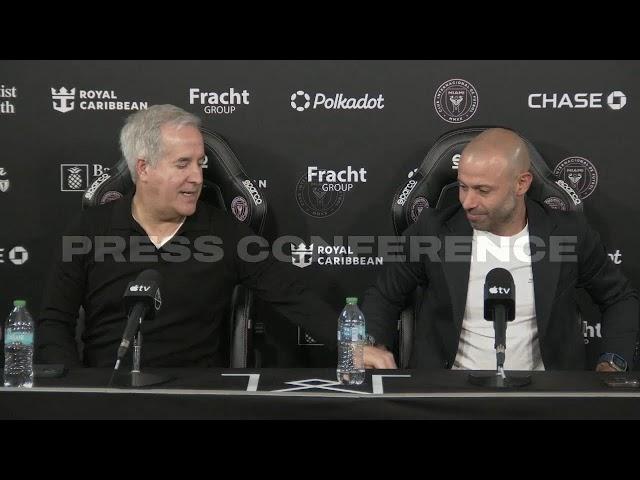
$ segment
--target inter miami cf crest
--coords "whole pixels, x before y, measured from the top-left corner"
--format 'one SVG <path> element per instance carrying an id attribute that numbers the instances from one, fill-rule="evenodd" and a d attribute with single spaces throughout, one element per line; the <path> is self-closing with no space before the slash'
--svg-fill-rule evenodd
<path id="1" fill-rule="evenodd" d="M 236 196 L 231 203 L 231 210 L 234 215 L 240 222 L 244 222 L 248 218 L 249 209 L 248 204 L 244 197 L 240 196 Z"/>
<path id="2" fill-rule="evenodd" d="M 574 189 L 583 200 L 593 193 L 598 183 L 598 173 L 592 162 L 585 158 L 576 156 L 570 157 L 563 160 L 555 167 L 554 172 L 559 178 L 565 181 L 568 185 Z"/>
<path id="3" fill-rule="evenodd" d="M 450 79 L 439 86 L 434 96 L 434 106 L 439 116 L 444 120 L 450 123 L 461 123 L 466 121 L 474 115 L 478 107 L 478 94 L 474 86 L 469 82 L 463 79 Z"/>
<path id="4" fill-rule="evenodd" d="M 318 218 L 322 218 L 330 216 L 340 208 L 344 201 L 345 193 L 342 191 L 338 191 L 326 189 L 323 183 L 314 181 L 308 181 L 306 173 L 298 181 L 296 187 L 296 200 L 300 209 L 308 215 Z"/>

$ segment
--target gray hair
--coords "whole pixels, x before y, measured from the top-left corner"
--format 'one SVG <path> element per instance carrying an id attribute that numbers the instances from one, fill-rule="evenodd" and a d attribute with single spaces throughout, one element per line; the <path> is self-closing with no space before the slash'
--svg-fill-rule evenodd
<path id="1" fill-rule="evenodd" d="M 155 166 L 163 154 L 163 146 L 161 131 L 161 127 L 168 124 L 179 128 L 185 126 L 192 126 L 199 128 L 201 124 L 200 118 L 174 105 L 166 104 L 162 105 L 154 105 L 145 110 L 141 110 L 128 116 L 120 134 L 120 147 L 129 169 L 133 181 L 137 181 L 136 168 L 136 163 L 139 158 L 145 159 L 150 165 Z"/>

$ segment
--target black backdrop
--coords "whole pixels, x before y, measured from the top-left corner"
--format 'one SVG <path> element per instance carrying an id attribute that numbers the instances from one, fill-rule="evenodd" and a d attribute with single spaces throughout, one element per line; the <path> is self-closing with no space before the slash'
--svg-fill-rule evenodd
<path id="1" fill-rule="evenodd" d="M 34 315 L 39 311 L 43 285 L 52 258 L 54 241 L 81 202 L 81 191 L 119 158 L 117 138 L 125 116 L 133 110 L 157 103 L 173 103 L 201 116 L 204 126 L 223 135 L 268 198 L 269 216 L 265 233 L 270 239 L 287 234 L 298 236 L 307 243 L 314 234 L 334 244 L 333 236 L 393 234 L 390 210 L 392 195 L 419 163 L 437 137 L 454 128 L 478 125 L 506 125 L 519 131 L 536 145 L 549 165 L 581 191 L 588 219 L 600 231 L 607 250 L 636 286 L 640 285 L 637 223 L 640 219 L 638 187 L 640 146 L 636 140 L 640 114 L 634 95 L 640 84 L 640 61 L 293 61 L 4 61 L 0 63 L 0 176 L 0 312 L 9 312 L 13 298 L 26 298 Z M 305 280 L 339 311 L 348 295 L 361 295 L 379 269 L 378 265 L 321 265 L 315 262 L 299 271 Z M 264 308 L 260 313 L 273 349 L 266 359 L 273 365 L 333 365 L 323 348 Z M 355 182 L 349 191 L 340 193 L 306 190 L 297 184 L 310 166 L 331 170 L 366 169 L 365 181 Z M 579 293 L 589 323 L 584 335 L 591 348 L 598 339 L 598 311 Z M 463 97 L 456 110 L 450 99 Z"/>

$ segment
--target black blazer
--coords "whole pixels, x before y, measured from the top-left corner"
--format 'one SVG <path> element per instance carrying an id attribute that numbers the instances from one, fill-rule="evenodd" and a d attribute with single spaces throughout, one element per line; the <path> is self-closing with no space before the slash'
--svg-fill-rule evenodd
<path id="1" fill-rule="evenodd" d="M 527 197 L 526 202 L 531 249 L 537 325 L 542 359 L 546 370 L 585 369 L 586 357 L 582 325 L 576 314 L 575 288 L 585 288 L 602 311 L 602 351 L 618 353 L 632 364 L 638 325 L 638 294 L 617 266 L 610 261 L 597 232 L 590 228 L 582 213 L 553 210 Z M 456 356 L 466 301 L 470 264 L 472 229 L 461 206 L 457 205 L 443 210 L 425 209 L 416 223 L 403 232 L 405 261 L 386 262 L 375 283 L 365 294 L 362 307 L 369 333 L 381 344 L 392 346 L 396 337 L 398 316 L 420 284 L 425 289 L 417 311 L 413 347 L 409 364 L 410 368 L 451 368 Z M 412 260 L 411 251 L 415 255 L 416 236 L 433 236 L 443 247 L 429 254 L 423 253 Z M 551 254 L 551 241 L 559 241 L 575 253 L 560 256 Z M 448 241 L 457 245 L 458 251 L 466 250 L 466 254 L 459 254 L 451 262 L 452 249 L 447 245 Z M 546 252 L 539 261 L 533 261 L 542 252 Z M 535 236 L 541 240 L 534 244 Z"/>

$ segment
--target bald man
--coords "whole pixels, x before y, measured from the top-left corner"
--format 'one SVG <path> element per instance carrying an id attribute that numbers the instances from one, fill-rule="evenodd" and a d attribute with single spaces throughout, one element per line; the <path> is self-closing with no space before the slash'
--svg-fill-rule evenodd
<path id="1" fill-rule="evenodd" d="M 516 316 L 507 326 L 505 370 L 576 370 L 586 368 L 586 356 L 581 323 L 576 315 L 574 288 L 585 288 L 602 312 L 602 353 L 595 370 L 613 372 L 630 368 L 638 329 L 638 295 L 618 268 L 609 259 L 597 233 L 588 226 L 580 213 L 554 210 L 525 196 L 532 182 L 528 147 L 514 131 L 494 127 L 479 134 L 463 149 L 458 170 L 460 204 L 446 209 L 424 209 L 417 222 L 404 232 L 406 262 L 386 263 L 375 283 L 365 294 L 362 307 L 374 345 L 365 347 L 365 367 L 370 368 L 397 368 L 392 352 L 399 315 L 419 285 L 425 288 L 416 319 L 410 368 L 485 370 L 496 370 L 493 324 L 483 317 L 484 282 L 487 273 L 494 268 L 506 268 L 514 278 L 516 298 Z M 416 238 L 439 246 L 437 254 L 412 251 Z M 449 249 L 448 240 L 458 246 Z"/>

